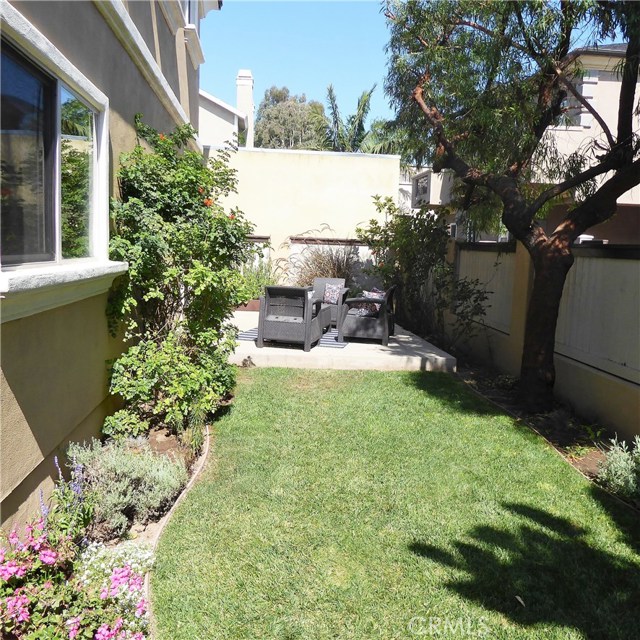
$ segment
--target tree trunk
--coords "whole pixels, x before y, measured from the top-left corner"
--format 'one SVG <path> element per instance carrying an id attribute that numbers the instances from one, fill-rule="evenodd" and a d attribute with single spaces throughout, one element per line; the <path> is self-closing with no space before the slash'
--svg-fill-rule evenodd
<path id="1" fill-rule="evenodd" d="M 555 381 L 554 353 L 556 328 L 561 298 L 567 274 L 573 263 L 573 257 L 568 242 L 556 238 L 537 246 L 530 252 L 534 263 L 534 283 L 527 313 L 521 370 L 520 389 L 522 398 L 529 411 L 545 411 L 551 407 L 553 398 L 553 388 Z"/>

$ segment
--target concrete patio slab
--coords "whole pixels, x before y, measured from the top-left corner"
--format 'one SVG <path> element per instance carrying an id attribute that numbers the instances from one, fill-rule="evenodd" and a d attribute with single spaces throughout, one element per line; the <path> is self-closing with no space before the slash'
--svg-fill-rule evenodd
<path id="1" fill-rule="evenodd" d="M 292 346 L 276 344 L 258 349 L 254 341 L 238 341 L 237 349 L 230 359 L 231 363 L 241 366 L 350 370 L 409 371 L 433 371 L 456 372 L 456 358 L 397 325 L 395 335 L 391 337 L 387 347 L 372 341 L 351 341 L 343 348 L 312 347 L 310 352 L 304 352 L 301 345 Z M 234 313 L 233 320 L 241 332 L 250 330 L 258 326 L 258 312 L 242 311 Z"/>

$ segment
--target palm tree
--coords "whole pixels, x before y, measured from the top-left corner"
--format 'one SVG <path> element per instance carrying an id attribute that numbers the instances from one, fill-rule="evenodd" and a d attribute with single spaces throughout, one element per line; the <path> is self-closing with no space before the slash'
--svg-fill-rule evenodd
<path id="1" fill-rule="evenodd" d="M 317 116 L 320 149 L 342 152 L 362 152 L 366 146 L 366 140 L 370 133 L 365 126 L 365 121 L 370 109 L 371 96 L 376 87 L 376 84 L 368 91 L 363 92 L 358 101 L 356 113 L 343 120 L 340 114 L 333 85 L 329 85 L 327 90 L 328 116 L 323 113 Z"/>

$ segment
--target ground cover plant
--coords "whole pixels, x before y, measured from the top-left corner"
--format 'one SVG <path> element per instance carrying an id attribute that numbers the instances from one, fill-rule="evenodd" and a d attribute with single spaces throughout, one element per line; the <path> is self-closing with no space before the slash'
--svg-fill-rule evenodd
<path id="1" fill-rule="evenodd" d="M 233 408 L 214 426 L 215 457 L 173 517 L 161 539 L 152 584 L 152 604 L 159 640 L 270 638 L 339 639 L 441 637 L 630 639 L 637 637 L 640 586 L 639 523 L 635 514 L 577 474 L 542 438 L 469 391 L 452 377 L 438 374 L 250 369 L 241 371 Z"/>
<path id="2" fill-rule="evenodd" d="M 0 637 L 9 640 L 67 640 L 80 639 L 105 640 L 144 640 L 147 636 L 148 623 L 147 604 L 144 594 L 144 576 L 152 566 L 152 549 L 130 544 L 109 548 L 97 543 L 87 543 L 85 535 L 96 504 L 87 488 L 82 466 L 74 461 L 70 481 L 60 475 L 50 506 L 42 502 L 42 513 L 39 519 L 26 525 L 23 531 L 12 530 L 0 543 Z"/>
<path id="3" fill-rule="evenodd" d="M 101 443 L 95 439 L 86 444 L 71 444 L 68 453 L 75 466 L 83 469 L 83 478 L 86 485 L 86 493 L 93 506 L 91 520 L 87 527 L 87 535 L 93 540 L 110 540 L 121 537 L 126 533 L 134 522 L 143 525 L 162 516 L 169 509 L 189 479 L 183 459 L 173 460 L 166 456 L 154 454 L 144 439 L 130 441 Z"/>
<path id="4" fill-rule="evenodd" d="M 626 499 L 640 505 L 640 436 L 636 436 L 631 447 L 624 441 L 620 441 L 616 438 L 611 441 L 611 449 L 606 452 L 605 459 L 598 475 L 598 480 L 608 489 Z"/>

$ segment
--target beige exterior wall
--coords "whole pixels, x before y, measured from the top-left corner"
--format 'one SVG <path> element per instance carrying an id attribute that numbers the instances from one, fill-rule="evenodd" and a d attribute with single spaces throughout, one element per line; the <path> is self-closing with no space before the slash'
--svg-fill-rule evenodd
<path id="1" fill-rule="evenodd" d="M 70 61 L 104 93 L 110 98 L 110 131 L 112 162 L 117 162 L 120 154 L 131 150 L 135 137 L 133 126 L 135 113 L 142 113 L 146 123 L 161 131 L 170 131 L 185 120 L 169 110 L 155 91 L 151 90 L 149 81 L 123 45 L 123 40 L 132 40 L 125 34 L 116 34 L 106 21 L 100 3 L 84 0 L 53 2 L 10 2 L 13 6 L 65 55 Z M 160 11 L 156 10 L 161 65 L 160 70 L 181 105 L 195 105 L 192 122 L 197 129 L 198 73 L 192 66 L 182 38 L 172 35 Z M 146 2 L 129 2 L 126 6 L 139 30 L 144 17 L 151 15 Z M 152 39 L 149 29 L 143 29 L 142 37 Z M 155 60 L 157 56 L 152 45 L 148 51 Z M 181 57 L 183 61 L 181 68 L 178 63 Z M 71 31 L 69 25 L 77 25 Z M 180 83 L 181 73 L 184 77 Z"/>
<path id="2" fill-rule="evenodd" d="M 1 521 L 22 521 L 38 502 L 38 495 L 31 495 L 34 489 L 44 484 L 45 490 L 55 475 L 53 456 L 62 454 L 65 445 L 72 439 L 82 439 L 98 434 L 104 417 L 112 407 L 107 394 L 107 360 L 116 356 L 122 343 L 108 335 L 105 313 L 107 294 L 102 294 L 79 302 L 2 324 L 1 362 L 2 372 L 0 392 L 2 398 L 0 444 Z"/>
<path id="3" fill-rule="evenodd" d="M 104 417 L 113 409 L 107 382 L 107 361 L 116 356 L 123 343 L 109 336 L 105 314 L 109 284 L 124 267 L 106 261 L 106 248 L 103 256 L 77 263 L 85 275 L 77 279 L 71 261 L 58 265 L 46 263 L 19 270 L 27 284 L 14 290 L 10 279 L 17 271 L 0 274 L 0 285 L 9 287 L 2 303 L 0 397 L 0 526 L 19 524 L 38 510 L 40 488 L 48 496 L 57 476 L 53 462 L 54 455 L 61 455 L 70 440 L 81 440 L 99 434 Z M 36 30 L 36 40 L 41 35 L 108 98 L 110 195 L 117 196 L 116 175 L 120 153 L 131 151 L 135 145 L 134 114 L 142 112 L 145 122 L 163 132 L 185 122 L 187 113 L 194 114 L 193 124 L 197 127 L 198 74 L 179 32 L 174 33 L 156 2 L 93 2 L 85 0 L 77 2 L 10 2 Z M 19 49 L 28 54 L 29 31 Z M 128 14 L 133 21 L 133 29 L 126 28 Z"/>
<path id="4" fill-rule="evenodd" d="M 377 217 L 372 198 L 374 195 L 391 196 L 397 203 L 400 172 L 399 156 L 390 156 L 323 152 L 252 149 L 241 149 L 231 158 L 231 165 L 238 170 L 238 193 L 228 197 L 224 205 L 239 207 L 256 226 L 255 235 L 271 237 L 272 257 L 288 257 L 288 251 L 281 246 L 289 237 L 309 232 L 313 236 L 343 239 L 355 239 L 355 228 Z M 318 231 L 324 224 L 331 230 Z"/>
<path id="5" fill-rule="evenodd" d="M 571 404 L 582 418 L 600 423 L 628 440 L 640 432 L 640 340 L 637 328 L 638 313 L 640 309 L 640 273 L 637 260 L 597 257 L 598 249 L 590 249 L 588 255 L 577 257 L 566 283 L 558 324 L 555 361 L 556 371 L 555 395 Z M 487 314 L 486 325 L 469 344 L 475 355 L 489 362 L 510 375 L 519 375 L 524 338 L 526 312 L 532 284 L 532 263 L 525 249 L 518 243 L 515 251 L 498 270 L 511 267 L 511 272 L 492 281 L 483 267 L 499 258 L 497 252 L 470 248 L 462 250 L 451 242 L 449 258 L 457 263 L 459 276 L 478 278 L 493 292 L 491 301 L 500 311 Z M 508 327 L 503 322 L 510 316 Z"/>

